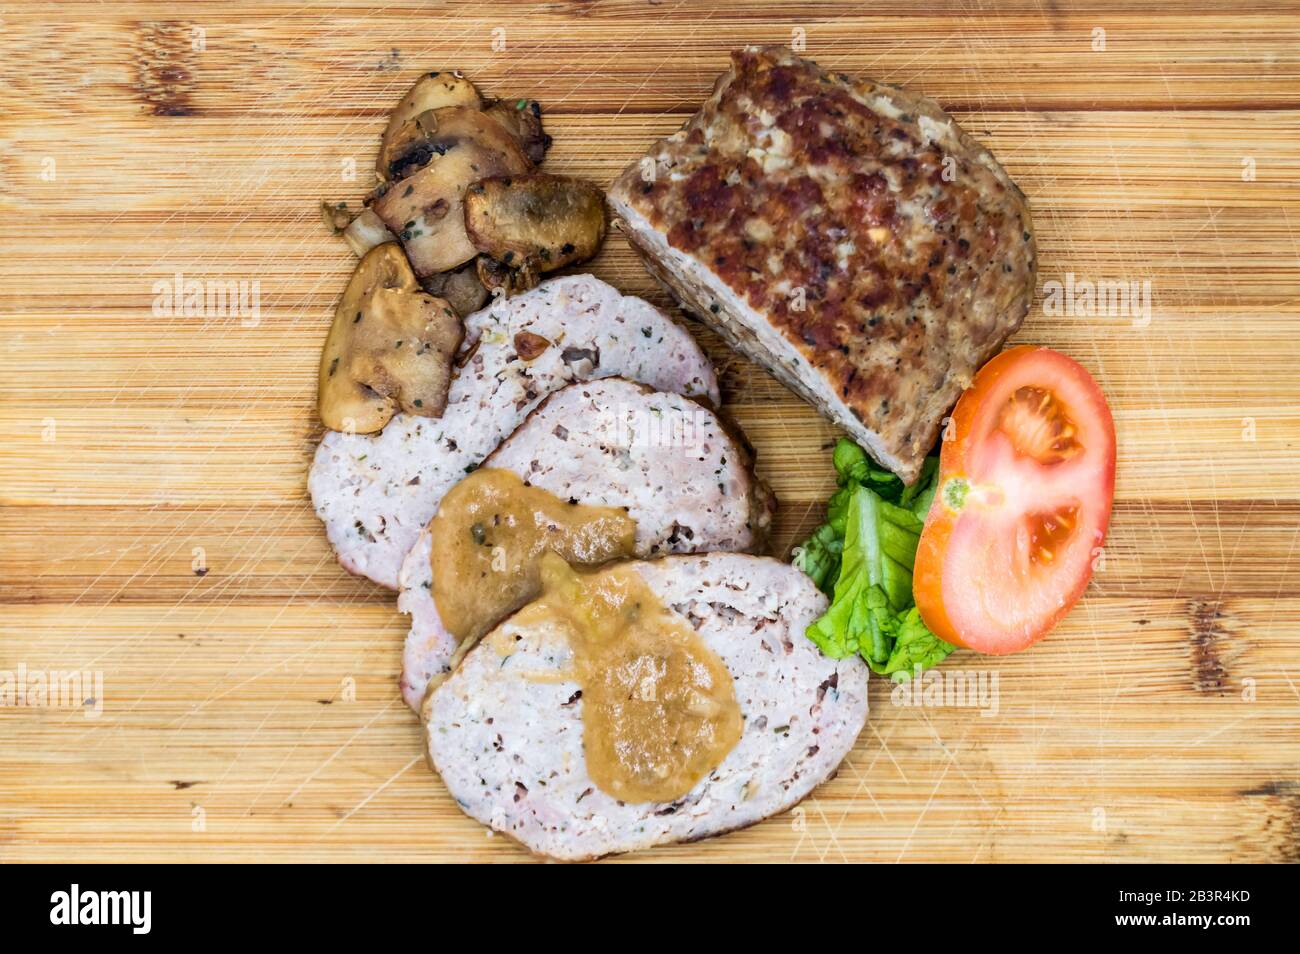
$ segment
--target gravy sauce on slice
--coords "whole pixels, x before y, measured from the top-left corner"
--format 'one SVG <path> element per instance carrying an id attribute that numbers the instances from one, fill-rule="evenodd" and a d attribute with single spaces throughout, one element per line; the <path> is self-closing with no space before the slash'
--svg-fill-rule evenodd
<path id="1" fill-rule="evenodd" d="M 742 736 L 743 721 L 729 670 L 684 618 L 663 604 L 631 564 L 618 564 L 593 571 L 572 568 L 556 553 L 546 553 L 539 559 L 542 595 L 515 618 L 521 626 L 548 625 L 567 639 L 573 661 L 568 676 L 580 685 L 584 752 L 589 775 L 601 790 L 624 802 L 670 802 L 684 795 L 723 761 Z M 512 652 L 508 639 L 495 648 L 504 656 Z"/>
<path id="2" fill-rule="evenodd" d="M 549 551 L 574 564 L 593 566 L 634 554 L 636 523 L 622 508 L 575 504 L 526 483 L 511 471 L 485 467 L 470 474 L 445 495 L 430 525 L 431 539 L 432 592 L 444 627 L 462 642 L 478 639 L 498 622 L 541 593 L 540 557 Z"/>

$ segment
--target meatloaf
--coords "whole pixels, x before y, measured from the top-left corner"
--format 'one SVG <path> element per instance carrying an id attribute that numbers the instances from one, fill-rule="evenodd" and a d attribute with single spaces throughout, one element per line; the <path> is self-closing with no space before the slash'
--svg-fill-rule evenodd
<path id="1" fill-rule="evenodd" d="M 513 616 L 481 641 L 424 703 L 429 760 L 465 813 L 519 841 L 534 852 L 559 859 L 581 860 L 678 841 L 689 841 L 747 826 L 793 806 L 834 773 L 853 745 L 868 716 L 867 667 L 858 657 L 830 660 L 803 636 L 804 628 L 825 610 L 826 599 L 802 572 L 778 561 L 738 553 L 667 557 L 633 565 L 664 604 L 684 617 L 730 672 L 744 724 L 740 740 L 720 764 L 684 796 L 670 803 L 623 803 L 596 787 L 587 770 L 583 746 L 583 699 L 570 675 L 571 654 L 547 627 L 517 625 Z"/>
<path id="2" fill-rule="evenodd" d="M 443 416 L 438 420 L 397 414 L 378 436 L 326 432 L 317 450 L 308 479 L 312 501 L 341 564 L 350 571 L 396 590 L 401 563 L 446 491 L 483 460 L 547 394 L 570 383 L 616 375 L 642 381 L 658 389 L 718 402 L 717 380 L 711 365 L 688 331 L 641 299 L 625 295 L 588 274 L 551 279 L 529 292 L 496 302 L 465 319 L 465 336 Z"/>
<path id="3" fill-rule="evenodd" d="M 901 88 L 830 72 L 780 46 L 738 50 L 707 101 L 683 128 L 627 167 L 608 194 L 617 223 L 649 269 L 687 309 L 841 426 L 882 464 L 910 483 L 939 435 L 942 420 L 978 369 L 1019 325 L 1031 304 L 1036 272 L 1035 244 L 1027 200 L 996 160 L 933 101 Z"/>
<path id="4" fill-rule="evenodd" d="M 775 500 L 767 486 L 753 474 L 751 453 L 710 410 L 694 400 L 617 378 L 573 384 L 549 395 L 481 465 L 511 471 L 532 485 L 573 503 L 624 508 L 636 521 L 635 554 L 642 557 L 713 550 L 761 552 L 766 546 Z M 417 710 L 431 678 L 448 670 L 458 642 L 443 626 L 433 595 L 431 539 L 426 529 L 403 563 L 399 609 L 411 615 L 411 628 L 406 641 L 401 686 L 405 700 Z"/>

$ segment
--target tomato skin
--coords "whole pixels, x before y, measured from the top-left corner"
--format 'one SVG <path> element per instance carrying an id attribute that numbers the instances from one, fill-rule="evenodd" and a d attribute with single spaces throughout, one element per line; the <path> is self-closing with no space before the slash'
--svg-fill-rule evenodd
<path id="1" fill-rule="evenodd" d="M 1087 371 L 1067 356 L 1044 348 L 1021 346 L 1001 353 L 984 366 L 958 402 L 940 454 L 939 492 L 928 516 L 916 556 L 913 591 L 921 618 L 935 634 L 954 644 L 992 655 L 1016 652 L 1043 638 L 1077 602 L 1090 580 L 1093 557 L 1107 532 L 1113 496 L 1116 451 L 1113 420 L 1101 391 Z"/>

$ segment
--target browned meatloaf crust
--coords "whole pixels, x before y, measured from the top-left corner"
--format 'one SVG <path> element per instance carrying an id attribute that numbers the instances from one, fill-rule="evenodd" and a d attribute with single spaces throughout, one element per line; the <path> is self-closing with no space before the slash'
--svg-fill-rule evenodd
<path id="1" fill-rule="evenodd" d="M 618 223 L 649 268 L 687 308 L 847 430 L 882 463 L 911 482 L 937 437 L 944 417 L 978 369 L 1020 324 L 1032 300 L 1036 267 L 1035 245 L 1027 200 L 994 158 L 933 102 L 899 88 L 828 72 L 781 46 L 738 50 L 704 106 L 678 133 L 656 144 L 622 173 L 609 195 Z"/>

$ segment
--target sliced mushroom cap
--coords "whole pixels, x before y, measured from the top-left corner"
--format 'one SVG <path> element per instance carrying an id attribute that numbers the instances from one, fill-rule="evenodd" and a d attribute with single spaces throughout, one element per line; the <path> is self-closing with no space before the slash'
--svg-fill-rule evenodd
<path id="1" fill-rule="evenodd" d="M 509 131 L 477 110 L 459 107 L 435 110 L 430 117 L 436 125 L 436 132 L 428 141 L 437 153 L 427 165 L 403 181 L 388 184 L 370 206 L 379 218 L 402 241 L 415 273 L 422 278 L 460 265 L 474 257 L 477 251 L 466 236 L 462 202 L 469 186 L 485 176 L 524 173 L 532 166 Z"/>
<path id="2" fill-rule="evenodd" d="M 465 197 L 464 214 L 467 236 L 477 250 L 511 268 L 531 267 L 535 272 L 547 272 L 591 257 L 598 250 L 605 231 L 604 195 L 596 186 L 579 180 L 542 174 L 518 176 L 491 176 L 473 185 Z"/>
<path id="3" fill-rule="evenodd" d="M 381 162 L 385 163 L 380 177 L 391 183 L 407 178 L 429 163 L 440 152 L 430 139 L 436 127 L 435 110 L 429 110 L 403 124 L 391 140 L 386 140 L 381 146 Z"/>
<path id="4" fill-rule="evenodd" d="M 540 164 L 551 144 L 551 137 L 544 132 L 540 105 L 536 100 L 522 99 L 501 99 L 483 107 L 484 113 L 505 127 L 519 143 L 533 164 Z"/>
<path id="5" fill-rule="evenodd" d="M 321 421 L 332 430 L 371 434 L 382 429 L 398 410 L 418 416 L 439 417 L 445 408 L 453 358 L 464 332 L 459 317 L 445 300 L 425 293 L 420 287 L 399 245 L 389 242 L 372 249 L 360 261 L 341 297 L 323 350 L 319 375 L 318 402 Z"/>
<path id="6" fill-rule="evenodd" d="M 451 107 L 465 107 L 475 110 L 481 109 L 482 101 L 477 90 L 470 81 L 456 71 L 429 72 L 421 76 L 394 109 L 382 139 L 376 170 L 382 180 L 401 177 L 391 175 L 390 169 L 413 144 L 425 136 L 416 119 L 428 111 Z M 407 162 L 408 174 L 418 167 Z"/>

